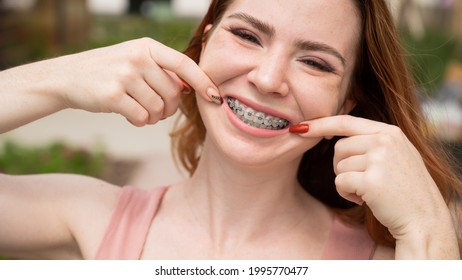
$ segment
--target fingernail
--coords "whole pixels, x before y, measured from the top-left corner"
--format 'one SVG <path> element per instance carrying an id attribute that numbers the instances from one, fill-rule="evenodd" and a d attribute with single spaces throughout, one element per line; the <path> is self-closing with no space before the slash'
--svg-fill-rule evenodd
<path id="1" fill-rule="evenodd" d="M 223 103 L 223 99 L 222 98 L 218 93 L 213 87 L 209 87 L 206 92 L 206 93 L 210 99 L 210 101 L 218 105 L 221 105 Z"/>
<path id="2" fill-rule="evenodd" d="M 186 94 L 190 94 L 192 91 L 192 87 L 183 80 L 181 80 L 183 86 L 182 93 Z"/>
<path id="3" fill-rule="evenodd" d="M 353 200 L 352 202 L 357 204 L 358 206 L 362 206 L 365 202 L 360 198 Z"/>
<path id="4" fill-rule="evenodd" d="M 309 125 L 307 124 L 300 124 L 289 127 L 289 131 L 291 133 L 300 134 L 307 133 L 309 130 Z"/>

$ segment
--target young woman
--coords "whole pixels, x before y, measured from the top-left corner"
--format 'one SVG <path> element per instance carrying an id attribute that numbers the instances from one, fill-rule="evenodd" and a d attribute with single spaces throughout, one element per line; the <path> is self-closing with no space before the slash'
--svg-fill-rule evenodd
<path id="1" fill-rule="evenodd" d="M 0 176 L 0 253 L 20 258 L 155 259 L 460 259 L 458 240 L 461 184 L 425 129 L 411 77 L 406 68 L 389 13 L 383 1 L 361 0 L 215 0 L 211 5 L 186 52 L 190 58 L 149 39 L 143 39 L 14 68 L 0 73 L 0 131 L 5 131 L 65 108 L 119 113 L 138 126 L 155 123 L 174 114 L 179 106 L 185 117 L 174 133 L 174 144 L 180 160 L 190 172 L 191 177 L 182 183 L 145 191 L 131 187 L 120 188 L 95 179 L 74 175 Z"/>

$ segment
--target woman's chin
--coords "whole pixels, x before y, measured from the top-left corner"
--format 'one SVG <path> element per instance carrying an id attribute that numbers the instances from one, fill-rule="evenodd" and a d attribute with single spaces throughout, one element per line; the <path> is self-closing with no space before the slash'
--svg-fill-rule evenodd
<path id="1" fill-rule="evenodd" d="M 270 168 L 289 165 L 294 162 L 299 162 L 304 152 L 311 147 L 299 147 L 301 146 L 290 145 L 289 141 L 282 143 L 276 140 L 272 141 L 264 141 L 262 142 L 254 141 L 250 138 L 243 137 L 239 137 L 235 135 L 231 135 L 228 137 L 213 138 L 209 135 L 206 137 L 210 137 L 206 142 L 210 140 L 211 143 L 207 143 L 204 148 L 203 152 L 213 151 L 215 158 L 220 156 L 229 162 L 242 167 L 243 168 L 251 168 L 255 169 Z M 207 147 L 208 144 L 213 145 L 213 147 Z"/>

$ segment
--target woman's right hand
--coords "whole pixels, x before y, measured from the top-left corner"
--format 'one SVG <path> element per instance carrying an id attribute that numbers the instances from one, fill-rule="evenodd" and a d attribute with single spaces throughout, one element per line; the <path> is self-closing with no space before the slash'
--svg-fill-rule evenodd
<path id="1" fill-rule="evenodd" d="M 148 124 L 153 124 L 174 114 L 177 110 L 181 92 L 192 91 L 181 81 L 183 80 L 194 88 L 197 94 L 212 102 L 211 95 L 219 95 L 216 87 L 213 83 L 194 61 L 185 55 L 151 39 L 144 38 L 121 43 L 116 45 L 88 51 L 59 58 L 56 62 L 59 76 L 57 80 L 61 83 L 59 88 L 63 90 L 59 94 L 65 107 L 75 108 L 93 112 L 111 112 L 121 114 L 135 126 L 142 126 Z"/>

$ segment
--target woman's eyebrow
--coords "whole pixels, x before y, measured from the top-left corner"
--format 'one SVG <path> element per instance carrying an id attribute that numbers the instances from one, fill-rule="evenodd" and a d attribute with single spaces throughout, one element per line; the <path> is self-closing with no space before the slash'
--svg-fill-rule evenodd
<path id="1" fill-rule="evenodd" d="M 320 51 L 332 55 L 340 60 L 340 61 L 344 67 L 346 63 L 346 59 L 334 48 L 330 46 L 320 42 L 308 41 L 300 40 L 296 42 L 296 46 L 301 50 L 314 51 Z M 232 18 L 241 20 L 251 25 L 258 30 L 263 33 L 270 37 L 273 37 L 275 33 L 275 29 L 272 25 L 250 15 L 242 12 L 238 12 L 240 13 L 235 13 L 231 14 L 228 18 Z"/>
<path id="2" fill-rule="evenodd" d="M 242 20 L 242 21 L 246 22 L 263 33 L 271 37 L 275 34 L 275 30 L 274 27 L 269 24 L 258 19 L 248 14 L 240 12 L 241 13 L 235 13 L 230 15 L 229 18 L 233 18 Z"/>

